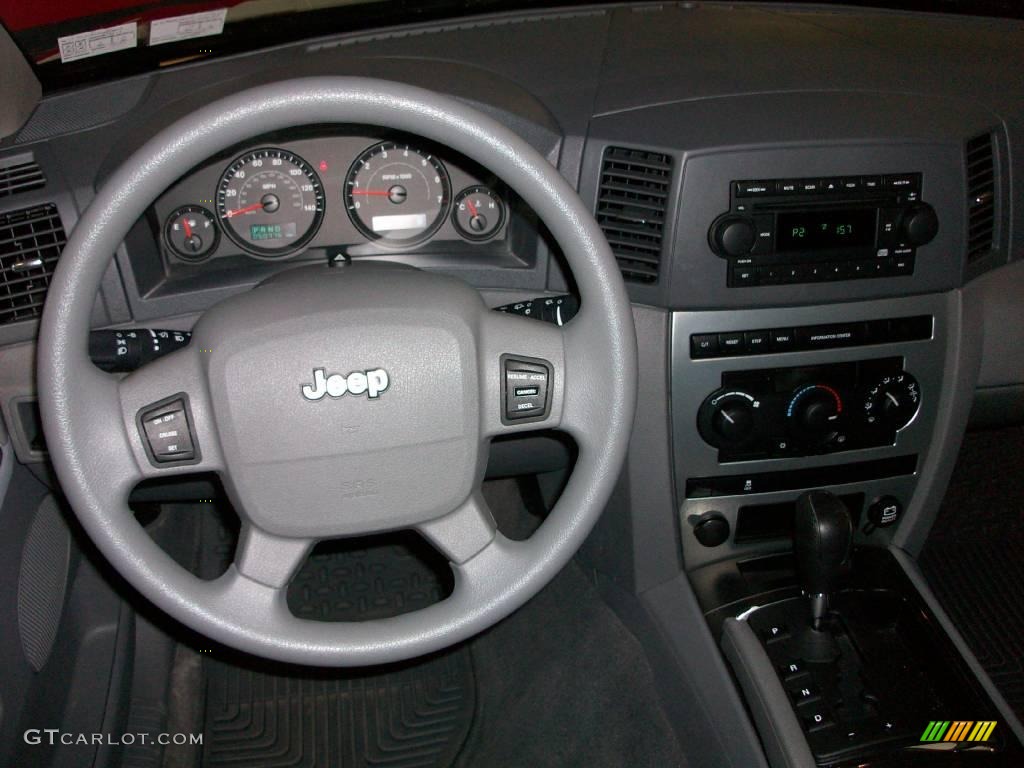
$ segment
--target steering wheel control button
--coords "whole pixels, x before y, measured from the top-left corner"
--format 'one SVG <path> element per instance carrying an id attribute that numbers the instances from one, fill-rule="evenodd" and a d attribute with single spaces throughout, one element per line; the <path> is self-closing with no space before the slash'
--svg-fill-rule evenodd
<path id="1" fill-rule="evenodd" d="M 150 459 L 155 465 L 196 461 L 198 453 L 192 432 L 187 396 L 180 394 L 141 411 L 138 419 L 141 433 Z"/>
<path id="2" fill-rule="evenodd" d="M 504 408 L 503 419 L 507 422 L 542 419 L 547 416 L 549 408 L 549 390 L 551 382 L 551 367 L 547 362 L 534 359 L 502 357 L 502 379 Z"/>

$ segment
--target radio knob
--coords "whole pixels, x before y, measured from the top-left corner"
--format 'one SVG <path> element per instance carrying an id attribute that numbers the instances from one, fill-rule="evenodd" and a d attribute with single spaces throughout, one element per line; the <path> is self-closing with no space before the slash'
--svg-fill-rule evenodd
<path id="1" fill-rule="evenodd" d="M 751 444 L 758 434 L 760 403 L 755 397 L 746 392 L 738 390 L 718 390 L 708 397 L 703 404 L 698 415 L 698 425 L 700 433 L 706 442 L 717 448 L 742 448 Z"/>
<path id="2" fill-rule="evenodd" d="M 749 253 L 753 247 L 756 239 L 757 233 L 754 223 L 750 218 L 732 215 L 727 215 L 718 219 L 712 226 L 710 234 L 710 240 L 713 250 L 720 255 L 732 257 L 741 256 Z"/>
<path id="3" fill-rule="evenodd" d="M 904 214 L 901 228 L 904 240 L 911 245 L 919 246 L 929 243 L 938 234 L 939 224 L 937 216 L 933 208 L 925 203 L 918 203 L 909 207 Z"/>

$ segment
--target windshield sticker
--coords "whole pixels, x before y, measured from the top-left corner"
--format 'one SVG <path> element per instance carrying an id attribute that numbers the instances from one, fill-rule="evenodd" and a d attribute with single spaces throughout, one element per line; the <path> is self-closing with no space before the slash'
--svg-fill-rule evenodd
<path id="1" fill-rule="evenodd" d="M 137 44 L 137 22 L 130 22 L 119 26 L 104 28 L 58 38 L 61 61 L 65 63 L 126 49 L 135 48 Z"/>
<path id="2" fill-rule="evenodd" d="M 227 12 L 227 8 L 178 16 L 152 21 L 149 30 L 149 45 L 152 46 L 189 39 L 218 35 L 222 33 Z"/>

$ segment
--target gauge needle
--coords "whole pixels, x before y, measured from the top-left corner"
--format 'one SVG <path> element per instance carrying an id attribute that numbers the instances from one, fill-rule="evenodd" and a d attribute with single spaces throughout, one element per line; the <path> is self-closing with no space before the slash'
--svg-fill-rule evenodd
<path id="1" fill-rule="evenodd" d="M 387 196 L 391 193 L 387 190 L 367 190 L 353 189 L 351 193 L 355 195 L 374 196 Z"/>
<path id="2" fill-rule="evenodd" d="M 472 217 L 478 217 L 478 210 L 477 208 L 471 199 L 467 198 L 466 202 Z"/>
<path id="3" fill-rule="evenodd" d="M 182 219 L 184 227 L 185 233 L 187 238 L 192 238 L 192 230 L 189 222 L 187 217 Z"/>
<path id="4" fill-rule="evenodd" d="M 245 214 L 265 207 L 261 201 L 243 208 L 226 212 L 226 218 L 231 218 L 235 216 Z"/>

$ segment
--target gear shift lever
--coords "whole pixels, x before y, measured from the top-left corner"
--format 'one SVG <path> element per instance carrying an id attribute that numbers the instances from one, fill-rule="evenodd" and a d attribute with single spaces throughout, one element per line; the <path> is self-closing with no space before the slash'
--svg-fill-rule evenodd
<path id="1" fill-rule="evenodd" d="M 817 490 L 803 493 L 797 498 L 794 526 L 794 547 L 797 569 L 805 592 L 811 600 L 811 626 L 814 631 L 823 629 L 831 591 L 835 591 L 841 566 L 848 557 L 853 534 L 852 524 L 849 512 L 841 500 L 828 491 Z"/>

